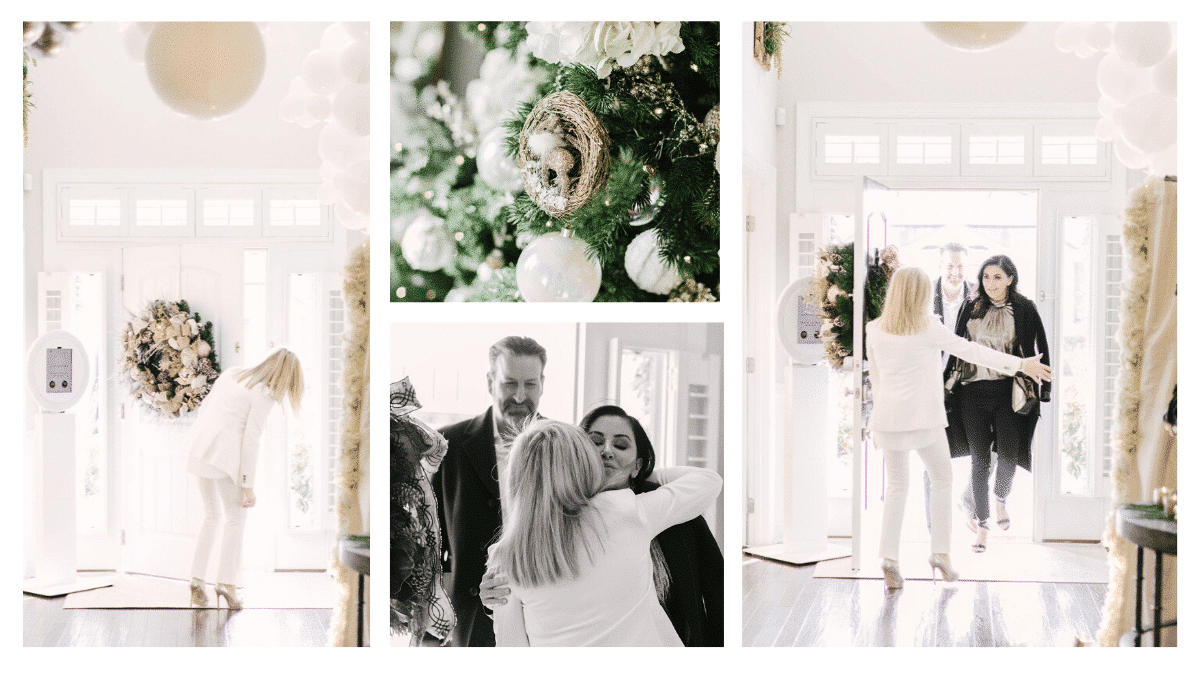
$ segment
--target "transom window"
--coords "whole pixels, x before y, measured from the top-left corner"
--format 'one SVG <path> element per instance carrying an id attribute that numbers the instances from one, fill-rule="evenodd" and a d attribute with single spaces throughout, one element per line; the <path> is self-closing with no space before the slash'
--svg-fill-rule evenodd
<path id="1" fill-rule="evenodd" d="M 971 135 L 968 142 L 969 163 L 975 165 L 1021 165 L 1026 162 L 1025 151 L 1025 140 L 1024 136 L 1006 135 Z"/>

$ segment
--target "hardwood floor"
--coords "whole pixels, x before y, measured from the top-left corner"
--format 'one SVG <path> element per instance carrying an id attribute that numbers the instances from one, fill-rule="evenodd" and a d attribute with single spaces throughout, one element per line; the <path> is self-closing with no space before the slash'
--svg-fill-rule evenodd
<path id="1" fill-rule="evenodd" d="M 65 597 L 51 598 L 23 595 L 23 644 L 27 647 L 215 647 L 228 646 L 317 647 L 325 646 L 332 613 L 330 609 L 163 610 L 149 609 L 62 609 Z"/>
<path id="2" fill-rule="evenodd" d="M 796 566 L 743 556 L 743 646 L 1073 646 L 1077 637 L 1092 642 L 1099 625 L 1106 589 L 1105 584 L 988 582 L 933 583 L 929 581 L 907 581 L 903 589 L 887 592 L 881 580 L 813 579 L 815 564 Z"/>

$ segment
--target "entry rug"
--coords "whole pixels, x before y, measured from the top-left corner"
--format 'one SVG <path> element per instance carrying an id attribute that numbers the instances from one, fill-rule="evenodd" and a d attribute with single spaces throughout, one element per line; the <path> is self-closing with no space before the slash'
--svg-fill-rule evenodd
<path id="1" fill-rule="evenodd" d="M 243 586 L 237 590 L 245 609 L 332 609 L 335 594 L 335 587 L 332 578 L 324 572 L 244 572 Z M 114 586 L 69 594 L 64 602 L 63 609 L 190 609 L 190 593 L 188 581 L 136 574 L 114 575 Z M 209 600 L 208 609 L 216 609 L 216 596 L 211 584 L 206 587 Z"/>
<path id="2" fill-rule="evenodd" d="M 997 539 L 982 553 L 975 553 L 968 543 L 953 543 L 950 554 L 952 563 L 963 581 L 1066 583 L 1091 583 L 1104 584 L 1108 582 L 1107 553 L 1100 544 L 1014 542 Z M 849 557 L 820 562 L 815 569 L 813 578 L 883 579 L 875 546 L 864 547 L 861 570 L 852 571 Z M 914 580 L 930 580 L 931 576 L 928 561 L 930 551 L 928 542 L 902 542 L 900 549 L 900 567 L 903 578 Z"/>

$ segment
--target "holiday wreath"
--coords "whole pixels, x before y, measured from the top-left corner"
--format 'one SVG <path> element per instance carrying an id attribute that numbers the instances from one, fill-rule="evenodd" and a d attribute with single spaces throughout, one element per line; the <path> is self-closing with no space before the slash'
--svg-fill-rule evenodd
<path id="1" fill-rule="evenodd" d="M 852 352 L 854 318 L 853 311 L 854 263 L 854 244 L 834 244 L 818 251 L 817 271 L 807 299 L 819 309 L 822 320 L 821 334 L 826 347 L 826 359 L 833 368 L 841 369 L 844 361 Z M 868 264 L 865 291 L 867 302 L 865 308 L 866 322 L 880 317 L 888 283 L 892 275 L 899 266 L 897 248 L 890 246 L 875 252 L 873 262 Z"/>
<path id="2" fill-rule="evenodd" d="M 192 314 L 186 301 L 153 300 L 141 315 L 134 317 L 125 328 L 122 338 L 124 348 L 122 362 L 123 371 L 130 383 L 132 395 L 154 411 L 173 418 L 196 409 L 208 393 L 220 371 L 213 345 L 212 323 L 202 321 L 198 313 Z"/>

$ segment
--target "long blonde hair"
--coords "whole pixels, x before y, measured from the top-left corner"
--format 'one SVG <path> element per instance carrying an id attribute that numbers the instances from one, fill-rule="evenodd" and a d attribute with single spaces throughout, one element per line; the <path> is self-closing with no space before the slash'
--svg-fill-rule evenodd
<path id="1" fill-rule="evenodd" d="M 275 400 L 281 402 L 286 394 L 293 410 L 298 409 L 304 390 L 304 379 L 300 361 L 294 353 L 284 348 L 280 348 L 271 354 L 259 364 L 239 374 L 237 380 L 250 389 L 262 384 L 268 389 Z"/>
<path id="2" fill-rule="evenodd" d="M 885 300 L 880 319 L 880 327 L 886 333 L 893 335 L 912 335 L 920 332 L 929 326 L 932 316 L 932 284 L 927 274 L 918 267 L 906 266 L 893 273 L 886 291 Z"/>
<path id="3" fill-rule="evenodd" d="M 561 422 L 543 419 L 531 422 L 514 440 L 504 485 L 506 490 L 502 533 L 495 552 L 499 566 L 518 584 L 533 587 L 577 576 L 580 570 L 579 555 L 582 550 L 591 559 L 599 520 L 590 501 L 602 490 L 605 477 L 603 463 L 587 435 L 578 427 Z"/>

